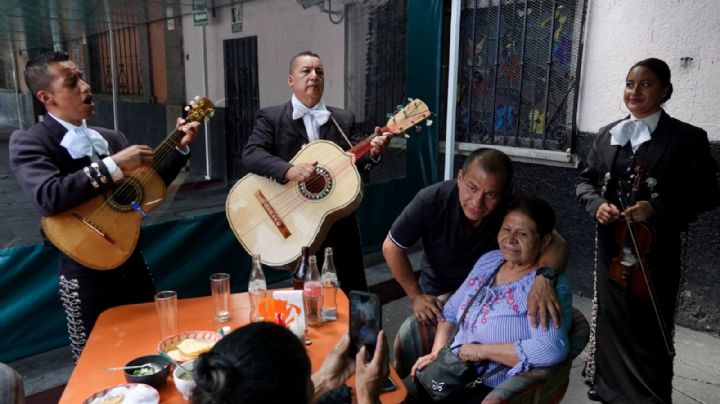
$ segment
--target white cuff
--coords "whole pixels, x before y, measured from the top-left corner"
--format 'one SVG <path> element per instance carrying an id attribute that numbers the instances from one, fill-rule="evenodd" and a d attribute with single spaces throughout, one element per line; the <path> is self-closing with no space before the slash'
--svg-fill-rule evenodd
<path id="1" fill-rule="evenodd" d="M 117 165 L 111 157 L 107 157 L 102 160 L 111 176 L 114 182 L 118 182 L 124 178 L 124 175 L 121 169 Z"/>
<path id="2" fill-rule="evenodd" d="M 176 150 L 183 155 L 188 155 L 190 151 L 189 147 L 186 145 L 182 148 L 176 146 Z"/>

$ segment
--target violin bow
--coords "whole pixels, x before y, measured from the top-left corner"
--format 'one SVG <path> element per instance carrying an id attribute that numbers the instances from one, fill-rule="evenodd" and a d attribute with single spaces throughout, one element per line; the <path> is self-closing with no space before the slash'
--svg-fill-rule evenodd
<path id="1" fill-rule="evenodd" d="M 648 276 L 643 263 L 643 259 L 640 259 L 641 255 L 636 240 L 634 231 L 632 227 L 633 219 L 625 217 L 625 220 L 628 232 L 630 236 L 633 246 L 638 257 L 638 261 L 646 287 L 648 290 L 651 302 L 660 330 L 665 345 L 668 352 L 671 357 L 673 357 L 677 354 L 670 344 L 669 339 L 665 332 L 664 324 L 666 324 L 663 316 L 658 307 L 655 297 L 655 293 L 654 289 L 650 287 Z M 626 211 L 626 205 L 623 201 L 623 197 L 621 187 L 617 187 L 618 199 L 622 211 Z"/>

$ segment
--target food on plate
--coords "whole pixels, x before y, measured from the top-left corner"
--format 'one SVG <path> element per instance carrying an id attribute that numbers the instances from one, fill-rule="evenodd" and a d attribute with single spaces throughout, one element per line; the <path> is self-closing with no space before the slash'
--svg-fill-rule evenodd
<path id="1" fill-rule="evenodd" d="M 202 353 L 206 352 L 210 350 L 214 344 L 209 342 L 201 341 L 191 338 L 182 341 L 177 347 L 184 355 L 189 356 L 194 356 L 196 357 Z"/>
<path id="2" fill-rule="evenodd" d="M 103 392 L 97 394 L 90 398 L 86 403 L 93 404 L 157 404 L 159 401 L 159 393 L 153 388 L 143 384 L 126 384 L 110 388 Z"/>
<path id="3" fill-rule="evenodd" d="M 185 361 L 195 359 L 201 354 L 209 351 L 214 346 L 214 342 L 201 341 L 193 338 L 188 338 L 180 342 L 175 349 L 169 350 L 167 353 L 171 358 L 177 361 Z"/>
<path id="4" fill-rule="evenodd" d="M 99 403 L 102 404 L 121 404 L 124 400 L 125 397 L 124 394 L 114 396 L 105 398 Z"/>
<path id="5" fill-rule="evenodd" d="M 191 375 L 192 374 L 190 374 L 186 372 L 183 372 L 179 374 L 178 377 L 179 378 L 183 380 L 190 381 L 194 380 L 193 379 Z"/>
<path id="6" fill-rule="evenodd" d="M 162 367 L 158 365 L 153 363 L 149 363 L 141 368 L 133 370 L 132 375 L 135 376 L 145 376 L 154 374 L 158 372 L 162 369 Z"/>

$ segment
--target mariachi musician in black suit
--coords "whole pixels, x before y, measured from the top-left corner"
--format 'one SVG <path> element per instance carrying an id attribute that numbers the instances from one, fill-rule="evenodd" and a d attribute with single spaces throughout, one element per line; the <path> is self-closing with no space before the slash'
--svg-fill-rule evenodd
<path id="1" fill-rule="evenodd" d="M 291 101 L 284 104 L 260 109 L 256 114 L 255 125 L 243 153 L 243 163 L 250 172 L 271 178 L 282 183 L 289 181 L 304 182 L 314 173 L 314 165 L 307 163 L 293 165 L 289 162 L 305 144 L 320 139 L 332 141 L 346 151 L 365 137 L 356 127 L 354 115 L 348 111 L 326 106 L 322 100 L 324 89 L 324 68 L 318 54 L 306 51 L 295 55 L 291 60 L 288 84 L 294 92 Z M 362 259 L 362 248 L 356 216 L 352 214 L 335 222 L 330 229 L 321 248 L 333 247 L 335 263 L 341 288 L 346 294 L 351 290 L 368 290 Z M 369 154 L 355 163 L 363 170 L 367 170 L 379 160 L 382 150 L 389 141 L 389 133 L 385 133 L 377 126 Z M 318 257 L 318 262 L 322 262 L 322 257 Z"/>
<path id="2" fill-rule="evenodd" d="M 577 181 L 576 193 L 580 202 L 597 222 L 597 254 L 591 349 L 585 372 L 590 389 L 587 396 L 594 400 L 615 403 L 671 403 L 674 350 L 673 335 L 678 291 L 681 281 L 681 234 L 699 214 L 718 205 L 720 201 L 717 176 L 718 165 L 711 155 L 707 134 L 704 130 L 670 117 L 660 106 L 671 97 L 670 69 L 664 61 L 650 57 L 633 65 L 626 77 L 624 100 L 631 116 L 600 129 Z"/>
<path id="3" fill-rule="evenodd" d="M 92 115 L 94 104 L 90 86 L 84 81 L 77 65 L 68 59 L 68 54 L 59 52 L 39 55 L 28 62 L 25 71 L 25 79 L 32 92 L 48 111 L 43 120 L 27 130 L 16 130 L 11 136 L 9 144 L 10 165 L 24 193 L 42 216 L 50 216 L 65 211 L 113 189 L 123 177 L 123 172 L 145 166 L 153 166 L 153 150 L 145 145 L 130 145 L 122 133 L 104 128 L 87 126 L 84 120 Z M 108 308 L 124 304 L 152 301 L 155 291 L 154 284 L 140 249 L 136 247 L 131 256 L 117 268 L 101 271 L 88 268 L 61 253 L 59 257 L 59 294 L 64 306 L 73 355 L 77 359 L 99 314 Z M 188 159 L 188 145 L 197 130 L 198 123 L 194 122 L 178 127 L 186 134 L 175 152 L 164 161 L 157 171 L 167 185 L 172 181 Z"/>

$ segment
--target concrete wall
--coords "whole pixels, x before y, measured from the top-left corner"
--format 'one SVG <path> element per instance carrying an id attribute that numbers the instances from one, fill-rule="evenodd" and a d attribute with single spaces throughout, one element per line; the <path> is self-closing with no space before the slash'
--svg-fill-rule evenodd
<path id="1" fill-rule="evenodd" d="M 223 107 L 225 95 L 223 40 L 253 36 L 258 37 L 258 59 L 260 107 L 282 103 L 290 99 L 291 93 L 287 81 L 290 59 L 300 51 L 311 50 L 321 55 L 326 72 L 324 101 L 329 105 L 344 106 L 344 23 L 337 25 L 331 23 L 327 14 L 314 7 L 304 9 L 295 1 L 283 0 L 243 1 L 243 31 L 238 33 L 231 33 L 232 16 L 230 7 L 215 8 L 215 18 L 210 11 L 209 23 L 206 27 L 208 90 L 208 96 Z M 186 54 L 185 71 L 187 94 L 203 94 L 203 80 L 202 27 L 193 26 L 192 13 L 183 17 L 184 46 Z M 333 9 L 339 9 L 341 2 L 333 2 Z M 184 14 L 190 11 L 183 9 Z"/>
<path id="2" fill-rule="evenodd" d="M 671 68 L 675 92 L 664 108 L 670 115 L 703 128 L 708 132 L 711 140 L 720 141 L 720 121 L 717 117 L 717 107 L 720 102 L 720 43 L 716 39 L 720 34 L 720 3 L 714 0 L 589 0 L 586 34 L 578 118 L 579 130 L 594 132 L 606 124 L 627 114 L 622 98 L 625 77 L 630 66 L 646 57 L 655 57 L 665 60 Z M 693 58 L 685 67 L 681 58 Z"/>

